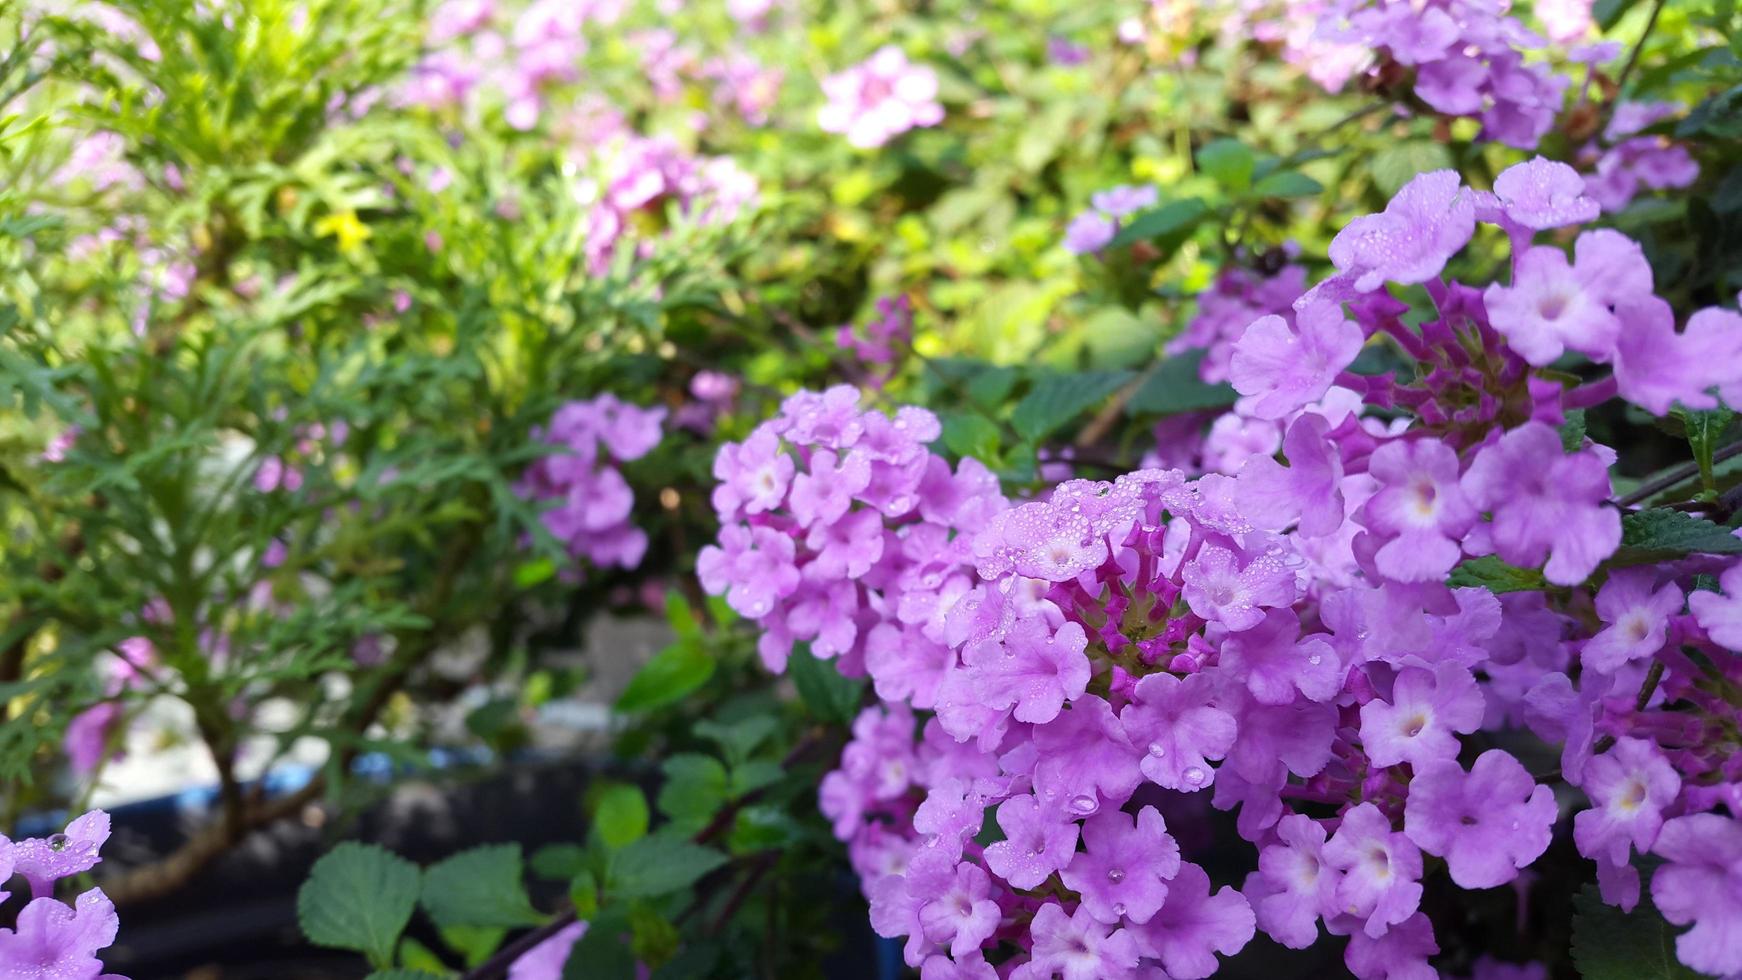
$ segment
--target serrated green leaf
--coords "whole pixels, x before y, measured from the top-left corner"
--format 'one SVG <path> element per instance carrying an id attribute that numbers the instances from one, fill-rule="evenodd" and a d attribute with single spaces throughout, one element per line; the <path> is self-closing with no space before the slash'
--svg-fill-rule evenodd
<path id="1" fill-rule="evenodd" d="M 715 671 L 716 662 L 701 641 L 686 639 L 667 646 L 656 654 L 635 673 L 616 703 L 617 710 L 625 712 L 649 711 L 678 702 L 706 684 Z"/>
<path id="2" fill-rule="evenodd" d="M 1199 198 L 1186 198 L 1165 203 L 1159 207 L 1139 214 L 1121 228 L 1108 245 L 1112 248 L 1127 246 L 1136 242 L 1181 238 L 1211 213 L 1209 207 Z"/>
<path id="3" fill-rule="evenodd" d="M 942 436 L 945 446 L 958 457 L 969 457 L 982 461 L 997 459 L 1000 439 L 1000 432 L 998 426 L 980 414 L 953 413 L 944 417 L 942 424 Z"/>
<path id="4" fill-rule="evenodd" d="M 1702 975 L 1680 964 L 1675 952 L 1675 932 L 1651 903 L 1648 889 L 1643 889 L 1639 905 L 1630 914 L 1603 903 L 1595 884 L 1586 884 L 1575 898 L 1571 950 L 1573 959 L 1582 980 L 1698 980 Z"/>
<path id="5" fill-rule="evenodd" d="M 1524 591 L 1538 591 L 1546 588 L 1546 581 L 1538 570 L 1517 568 L 1492 555 L 1466 559 L 1453 569 L 1448 578 L 1448 585 L 1454 588 L 1479 587 L 1496 594 Z"/>
<path id="6" fill-rule="evenodd" d="M 1038 443 L 1111 395 L 1133 376 L 1128 370 L 1045 375 L 1037 379 L 1029 392 L 1017 405 L 1011 416 L 1011 425 L 1020 437 L 1031 443 Z"/>
<path id="7" fill-rule="evenodd" d="M 1199 350 L 1168 358 L 1153 369 L 1126 405 L 1127 414 L 1170 414 L 1226 407 L 1238 400 L 1238 393 L 1228 384 L 1206 384 L 1199 378 L 1199 367 L 1205 352 Z"/>
<path id="8" fill-rule="evenodd" d="M 1652 509 L 1622 515 L 1623 532 L 1621 545 L 1609 564 L 1620 566 L 1648 563 L 1684 557 L 1691 554 L 1742 554 L 1742 539 L 1737 538 L 1727 529 L 1710 521 L 1678 511 L 1663 509 Z"/>
<path id="9" fill-rule="evenodd" d="M 1253 151 L 1236 139 L 1221 138 L 1206 144 L 1197 152 L 1197 164 L 1200 170 L 1226 189 L 1237 193 L 1249 187 L 1257 161 Z"/>
<path id="10" fill-rule="evenodd" d="M 727 857 L 718 851 L 671 835 L 662 834 L 636 840 L 611 856 L 607 892 L 620 898 L 655 897 L 687 888 L 706 874 L 725 863 Z"/>
<path id="11" fill-rule="evenodd" d="M 1699 467 L 1702 486 L 1709 491 L 1717 489 L 1713 469 L 1714 453 L 1718 449 L 1735 418 L 1735 413 L 1723 406 L 1715 409 L 1702 411 L 1676 410 L 1683 423 L 1683 428 L 1695 460 Z"/>
<path id="12" fill-rule="evenodd" d="M 650 816 L 645 796 L 640 788 L 624 784 L 615 784 L 607 787 L 600 793 L 593 816 L 592 831 L 607 848 L 620 848 L 646 835 L 649 826 Z"/>
<path id="13" fill-rule="evenodd" d="M 452 856 L 429 867 L 425 872 L 421 900 L 423 906 L 438 926 L 458 925 L 516 927 L 536 924 L 544 919 L 531 905 L 522 880 L 524 865 L 520 845 L 511 843 L 479 846 Z"/>
<path id="14" fill-rule="evenodd" d="M 1559 427 L 1559 431 L 1563 450 L 1568 453 L 1576 451 L 1582 447 L 1586 434 L 1586 414 L 1584 409 L 1573 409 L 1566 412 L 1566 421 Z"/>
<path id="15" fill-rule="evenodd" d="M 687 828 L 699 828 L 710 820 L 728 798 L 728 774 L 723 764 L 712 757 L 695 753 L 683 753 L 666 760 L 662 767 L 666 779 L 656 798 L 657 809 L 674 823 Z"/>
<path id="16" fill-rule="evenodd" d="M 1310 177 L 1297 171 L 1281 171 L 1269 175 L 1258 181 L 1251 191 L 1254 196 L 1269 198 L 1295 198 L 1316 196 L 1324 191 L 1323 185 Z"/>
<path id="17" fill-rule="evenodd" d="M 807 647 L 798 647 L 789 660 L 789 673 L 800 696 L 812 715 L 822 721 L 844 725 L 850 724 L 857 713 L 863 696 L 864 682 L 860 679 L 846 678 L 839 673 L 833 660 L 825 660 L 810 654 Z"/>
<path id="18" fill-rule="evenodd" d="M 419 894 L 420 872 L 415 865 L 377 846 L 345 841 L 317 861 L 297 895 L 298 922 L 305 936 L 315 945 L 361 952 L 368 957 L 372 965 L 383 966 L 391 962 L 392 953 L 415 908 Z"/>

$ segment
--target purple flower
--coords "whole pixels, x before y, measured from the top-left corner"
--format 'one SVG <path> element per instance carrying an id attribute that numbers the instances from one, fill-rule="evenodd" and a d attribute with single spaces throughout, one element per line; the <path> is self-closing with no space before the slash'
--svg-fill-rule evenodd
<path id="1" fill-rule="evenodd" d="M 33 838 L 16 842 L 13 846 L 14 871 L 28 880 L 35 898 L 52 897 L 54 882 L 90 870 L 100 862 L 99 851 L 110 835 L 110 816 L 103 810 L 92 810 L 71 821 L 62 833 L 45 838 Z"/>
<path id="2" fill-rule="evenodd" d="M 560 980 L 564 967 L 576 943 L 584 936 L 589 924 L 585 922 L 575 922 L 556 932 L 517 958 L 509 967 L 507 980 Z"/>
<path id="3" fill-rule="evenodd" d="M 1072 254 L 1081 255 L 1098 252 L 1109 245 L 1118 232 L 1118 222 L 1113 218 L 1095 211 L 1085 211 L 1074 218 L 1067 226 L 1063 241 L 1064 248 Z"/>
<path id="4" fill-rule="evenodd" d="M 1585 181 L 1570 165 L 1538 156 L 1531 160 L 1508 167 L 1495 178 L 1493 196 L 1499 218 L 1521 228 L 1534 231 L 1585 223 L 1597 219 L 1601 209 L 1597 202 L 1585 194 Z"/>
<path id="5" fill-rule="evenodd" d="M 994 578 L 1011 571 L 1023 576 L 1058 582 L 1067 581 L 1101 565 L 1107 559 L 1108 549 L 1105 536 L 1097 533 L 1087 517 L 1077 510 L 1038 501 L 1024 504 L 996 515 L 974 541 L 974 548 L 982 578 Z"/>
<path id="6" fill-rule="evenodd" d="M 1338 912 L 1364 920 L 1363 933 L 1374 939 L 1410 918 L 1419 907 L 1423 889 L 1419 882 L 1422 872 L 1421 853 L 1405 834 L 1393 831 L 1390 820 L 1372 803 L 1362 803 L 1346 812 L 1338 829 L 1323 849 L 1324 861 L 1342 874 L 1335 893 Z"/>
<path id="7" fill-rule="evenodd" d="M 1277 823 L 1276 842 L 1259 850 L 1258 870 L 1248 877 L 1244 891 L 1254 910 L 1257 926 L 1278 942 L 1293 949 L 1305 949 L 1317 939 L 1319 916 L 1334 907 L 1341 874 L 1324 860 L 1325 827 L 1305 814 L 1291 813 Z"/>
<path id="8" fill-rule="evenodd" d="M 936 100 L 938 89 L 937 74 L 928 66 L 910 64 L 904 52 L 893 46 L 882 47 L 863 63 L 823 79 L 822 89 L 829 102 L 818 111 L 818 125 L 826 132 L 844 134 L 851 145 L 864 149 L 879 147 L 912 128 L 934 126 L 943 120 L 943 108 Z"/>
<path id="9" fill-rule="evenodd" d="M 1268 610 L 1259 624 L 1246 631 L 1230 635 L 1223 643 L 1219 662 L 1222 668 L 1243 679 L 1254 699 L 1263 704 L 1280 705 L 1293 703 L 1297 692 L 1312 701 L 1327 701 L 1333 699 L 1342 686 L 1343 672 L 1340 658 L 1323 635 L 1300 637 L 1299 618 L 1291 608 Z"/>
<path id="10" fill-rule="evenodd" d="M 1002 909 L 992 898 L 991 879 L 981 867 L 971 863 L 962 863 L 957 866 L 947 888 L 939 896 L 920 905 L 918 913 L 919 922 L 928 941 L 948 945 L 952 956 L 960 958 L 978 953 L 985 942 L 996 930 L 1002 917 Z"/>
<path id="11" fill-rule="evenodd" d="M 1300 534 L 1318 538 L 1335 533 L 1343 525 L 1345 510 L 1341 484 L 1343 476 L 1342 461 L 1334 443 L 1328 441 L 1329 426 L 1323 416 L 1309 413 L 1299 416 L 1290 426 L 1282 442 L 1287 467 L 1268 455 L 1254 455 L 1247 460 L 1239 472 L 1237 497 L 1242 509 L 1257 526 L 1279 531 L 1298 520 Z"/>
<path id="12" fill-rule="evenodd" d="M 1621 544 L 1620 514 L 1606 503 L 1611 489 L 1606 466 L 1599 454 L 1589 449 L 1568 455 L 1562 451 L 1559 434 L 1547 424 L 1532 421 L 1503 435 L 1497 442 L 1480 450 L 1460 483 L 1472 503 L 1493 514 L 1492 543 L 1502 559 L 1523 567 L 1536 567 L 1546 558 L 1545 578 L 1558 585 L 1578 585 Z"/>
<path id="13" fill-rule="evenodd" d="M 1055 633 L 1039 620 L 1024 620 L 1001 641 L 983 641 L 965 650 L 964 657 L 984 703 L 1000 711 L 1013 709 L 1016 720 L 1037 724 L 1053 721 L 1065 702 L 1082 697 L 1092 670 L 1084 651 L 1088 642 L 1082 627 L 1073 621 L 1063 624 Z"/>
<path id="14" fill-rule="evenodd" d="M 1405 834 L 1424 851 L 1445 858 L 1453 881 L 1463 889 L 1491 888 L 1510 881 L 1548 848 L 1557 812 L 1551 789 L 1536 784 L 1518 760 L 1502 750 L 1492 749 L 1480 755 L 1467 773 L 1454 759 L 1435 759 L 1418 768 L 1411 782 L 1405 806 Z"/>
<path id="15" fill-rule="evenodd" d="M 1255 933 L 1255 917 L 1241 893 L 1226 885 L 1212 895 L 1209 877 L 1200 866 L 1184 862 L 1170 884 L 1166 903 L 1148 922 L 1132 928 L 1142 954 L 1159 959 L 1170 980 L 1203 980 L 1218 970 L 1217 953 L 1230 956 L 1242 949 Z"/>
<path id="16" fill-rule="evenodd" d="M 1693 409 L 1708 409 L 1718 405 L 1708 389 L 1718 386 L 1728 402 L 1742 401 L 1742 385 L 1736 384 L 1742 375 L 1742 317 L 1724 309 L 1705 309 L 1690 316 L 1685 331 L 1676 333 L 1673 309 L 1660 298 L 1647 294 L 1618 301 L 1616 311 L 1623 328 L 1615 355 L 1615 377 L 1621 397 L 1658 415 L 1667 414 L 1674 403 Z"/>
<path id="17" fill-rule="evenodd" d="M 1378 937 L 1373 937 L 1364 932 L 1353 933 L 1345 953 L 1345 964 L 1358 980 L 1439 980 L 1440 974 L 1428 964 L 1428 958 L 1440 951 L 1433 935 L 1432 925 L 1426 915 L 1418 912 L 1399 925 L 1393 927 Z"/>
<path id="18" fill-rule="evenodd" d="M 1668 861 L 1655 872 L 1651 884 L 1652 899 L 1666 920 L 1676 925 L 1693 925 L 1676 939 L 1677 956 L 1683 964 L 1704 973 L 1727 977 L 1742 970 L 1742 822 L 1714 813 L 1696 813 L 1664 822 L 1653 851 Z"/>
<path id="19" fill-rule="evenodd" d="M 1470 671 L 1456 663 L 1442 663 L 1431 669 L 1408 667 L 1399 672 L 1393 684 L 1390 702 L 1378 698 L 1362 705 L 1360 733 L 1364 750 L 1373 766 L 1384 767 L 1406 762 L 1418 769 L 1433 761 L 1456 758 L 1459 744 L 1456 734 L 1468 734 L 1480 728 L 1484 715 L 1484 699 Z"/>
<path id="20" fill-rule="evenodd" d="M 1036 888 L 1050 875 L 1068 865 L 1073 860 L 1078 836 L 1078 825 L 1042 805 L 1033 795 L 1011 796 L 996 809 L 996 819 L 1005 839 L 986 846 L 985 861 L 988 868 L 1016 889 Z"/>
<path id="21" fill-rule="evenodd" d="M 1664 823 L 1663 810 L 1676 799 L 1682 782 L 1672 765 L 1651 742 L 1630 737 L 1620 737 L 1609 751 L 1592 757 L 1584 768 L 1580 785 L 1592 802 L 1592 808 L 1578 813 L 1574 820 L 1574 839 L 1581 853 L 1592 858 L 1604 857 L 1616 867 L 1628 863 L 1630 846 L 1642 853 L 1650 852 Z"/>
<path id="22" fill-rule="evenodd" d="M 1400 439 L 1383 444 L 1370 457 L 1368 471 L 1382 485 L 1361 511 L 1364 522 L 1383 542 L 1374 556 L 1379 572 L 1399 582 L 1424 582 L 1442 579 L 1462 556 L 1459 543 L 1478 517 L 1459 485 L 1459 460 L 1454 450 L 1435 439 Z"/>
<path id="23" fill-rule="evenodd" d="M 1061 874 L 1064 885 L 1081 895 L 1083 906 L 1097 921 L 1117 925 L 1122 919 L 1140 924 L 1149 920 L 1163 905 L 1168 893 L 1166 881 L 1174 877 L 1181 865 L 1178 843 L 1168 834 L 1160 812 L 1148 805 L 1137 812 L 1135 820 L 1120 810 L 1107 810 L 1084 822 L 1082 833 L 1085 850 L 1077 854 Z"/>
<path id="24" fill-rule="evenodd" d="M 704 588 L 712 595 L 726 594 L 728 603 L 734 610 L 747 617 L 758 618 L 770 612 L 776 601 L 789 595 L 798 587 L 800 575 L 793 563 L 795 551 L 792 539 L 771 528 L 728 525 L 721 529 L 718 545 L 708 545 L 701 550 L 697 559 L 697 574 Z"/>
<path id="25" fill-rule="evenodd" d="M 1322 398 L 1335 382 L 1338 374 L 1353 362 L 1363 343 L 1363 330 L 1344 316 L 1339 304 L 1327 301 L 1312 303 L 1299 313 L 1294 329 L 1281 316 L 1267 315 L 1253 322 L 1235 343 L 1229 373 L 1234 388 L 1250 400 L 1245 409 L 1258 418 L 1279 419 Z"/>
<path id="26" fill-rule="evenodd" d="M 1246 630 L 1258 625 L 1264 618 L 1263 607 L 1288 606 L 1297 596 L 1294 571 L 1275 556 L 1264 552 L 1242 561 L 1230 549 L 1208 544 L 1183 569 L 1183 596 L 1194 613 L 1208 620 L 1221 623 L 1231 630 Z"/>
<path id="27" fill-rule="evenodd" d="M 1388 281 L 1406 284 L 1427 282 L 1439 275 L 1446 262 L 1466 245 L 1474 232 L 1475 212 L 1474 199 L 1455 171 L 1443 170 L 1419 174 L 1397 192 L 1382 213 L 1356 218 L 1335 236 L 1329 248 L 1330 259 L 1341 272 L 1355 276 L 1354 289 L 1369 293 Z"/>
<path id="28" fill-rule="evenodd" d="M 1091 204 L 1094 209 L 1112 218 L 1122 218 L 1156 205 L 1158 198 L 1157 188 L 1152 185 L 1119 185 L 1091 195 Z"/>
<path id="29" fill-rule="evenodd" d="M 1727 568 L 1718 579 L 1722 594 L 1696 590 L 1688 598 L 1688 603 L 1698 625 L 1707 632 L 1713 641 L 1732 651 L 1742 651 L 1742 561 Z"/>
<path id="30" fill-rule="evenodd" d="M 1658 573 L 1648 569 L 1628 569 L 1612 573 L 1597 594 L 1595 603 L 1598 616 L 1608 626 L 1590 639 L 1581 650 L 1580 659 L 1586 667 L 1601 673 L 1613 673 L 1629 662 L 1650 656 L 1663 648 L 1670 619 L 1682 610 L 1684 593 L 1672 582 L 1653 592 Z"/>
<path id="31" fill-rule="evenodd" d="M 118 918 L 113 904 L 100 889 L 93 888 L 80 895 L 72 907 L 48 897 L 39 897 L 28 903 L 20 912 L 14 929 L 0 929 L 0 976 L 22 980 L 51 977 L 55 980 L 122 980 L 116 976 L 103 974 L 103 965 L 95 953 L 113 943 L 118 931 Z"/>
<path id="32" fill-rule="evenodd" d="M 1099 810 L 1101 797 L 1116 805 L 1124 802 L 1141 781 L 1139 766 L 1140 751 L 1131 744 L 1107 702 L 1096 695 L 1081 696 L 1051 721 L 1034 729 L 1032 742 L 1038 754 L 1032 773 L 1036 794 L 1050 803 L 1061 802 L 1076 817 L 1086 816 Z"/>
<path id="33" fill-rule="evenodd" d="M 1214 784 L 1215 772 L 1207 760 L 1223 758 L 1235 741 L 1237 726 L 1234 716 L 1215 704 L 1214 681 L 1209 675 L 1197 674 L 1182 679 L 1164 672 L 1144 676 L 1134 688 L 1133 701 L 1121 710 L 1120 719 L 1128 738 L 1145 752 L 1140 764 L 1143 776 L 1165 788 L 1190 793 Z"/>
<path id="34" fill-rule="evenodd" d="M 1063 980 L 1119 980 L 1132 976 L 1139 959 L 1137 945 L 1127 931 L 1103 925 L 1090 916 L 1086 907 L 1080 907 L 1068 917 L 1059 904 L 1049 902 L 1041 906 L 1030 925 L 1030 936 L 1032 940 L 1031 961 L 1022 974 L 1028 980 L 1057 977 Z"/>
<path id="35" fill-rule="evenodd" d="M 1650 294 L 1651 274 L 1637 243 L 1607 229 L 1584 233 L 1575 244 L 1574 262 L 1570 264 L 1559 248 L 1540 246 L 1531 248 L 1516 256 L 1512 286 L 1490 285 L 1483 295 L 1492 325 L 1524 359 L 1535 366 L 1547 366 L 1569 348 L 1601 361 L 1610 359 L 1623 326 L 1610 307 L 1612 302 L 1637 292 Z"/>

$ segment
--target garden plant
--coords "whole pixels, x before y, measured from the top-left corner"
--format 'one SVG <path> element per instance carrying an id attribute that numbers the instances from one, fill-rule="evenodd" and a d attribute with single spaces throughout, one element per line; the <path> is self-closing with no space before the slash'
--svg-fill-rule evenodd
<path id="1" fill-rule="evenodd" d="M 182 976 L 151 953 L 153 924 L 287 839 L 312 843 L 272 937 L 241 952 L 196 952 L 220 978 L 300 949 L 317 976 L 423 980 L 920 976 L 921 980 L 1194 980 L 1215 976 L 1636 980 L 1742 977 L 1742 10 L 1731 0 L 342 0 L 0 2 L 0 830 L 0 978 Z M 518 778 L 546 827 L 462 824 L 441 854 L 414 854 L 379 830 L 405 792 L 494 794 Z M 147 799 L 174 800 L 170 840 L 147 835 Z"/>

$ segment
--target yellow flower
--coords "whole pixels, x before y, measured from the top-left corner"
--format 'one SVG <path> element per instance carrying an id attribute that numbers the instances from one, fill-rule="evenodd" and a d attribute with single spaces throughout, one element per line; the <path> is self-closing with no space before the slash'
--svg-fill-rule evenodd
<path id="1" fill-rule="evenodd" d="M 352 253 L 358 250 L 372 235 L 370 228 L 358 219 L 354 211 L 347 209 L 330 215 L 317 221 L 314 227 L 315 234 L 321 237 L 331 236 L 335 238 L 338 249 L 343 253 Z"/>

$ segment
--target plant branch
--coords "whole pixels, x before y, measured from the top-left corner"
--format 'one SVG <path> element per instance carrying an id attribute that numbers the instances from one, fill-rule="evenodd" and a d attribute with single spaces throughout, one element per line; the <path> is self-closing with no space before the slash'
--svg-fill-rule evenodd
<path id="1" fill-rule="evenodd" d="M 1700 468 L 1698 462 L 1690 462 L 1649 481 L 1614 501 L 1618 507 L 1630 507 L 1641 503 L 1653 496 L 1699 474 Z M 1714 464 L 1742 454 L 1742 440 L 1715 451 L 1712 458 Z"/>

